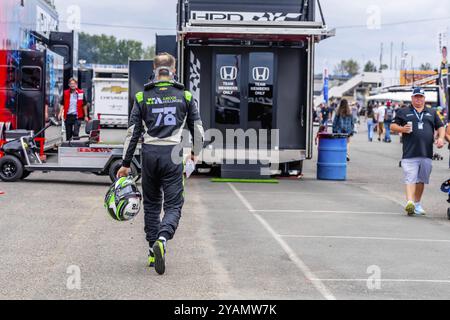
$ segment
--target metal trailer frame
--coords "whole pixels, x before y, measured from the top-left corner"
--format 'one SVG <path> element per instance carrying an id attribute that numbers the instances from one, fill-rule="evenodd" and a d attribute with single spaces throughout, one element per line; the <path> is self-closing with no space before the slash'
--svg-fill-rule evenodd
<path id="1" fill-rule="evenodd" d="M 108 175 L 109 168 L 114 161 L 118 160 L 122 161 L 123 150 L 123 146 L 103 145 L 98 145 L 94 144 L 87 147 L 58 147 L 58 163 L 42 163 L 39 158 L 39 155 L 36 155 L 38 162 L 32 162 L 28 157 L 25 166 L 26 171 L 34 172 L 38 171 L 45 172 L 55 171 L 66 172 L 84 172 L 97 173 L 103 175 Z M 132 161 L 132 162 L 140 172 L 141 167 L 140 163 L 135 156 Z M 25 150 L 23 151 L 27 154 Z"/>

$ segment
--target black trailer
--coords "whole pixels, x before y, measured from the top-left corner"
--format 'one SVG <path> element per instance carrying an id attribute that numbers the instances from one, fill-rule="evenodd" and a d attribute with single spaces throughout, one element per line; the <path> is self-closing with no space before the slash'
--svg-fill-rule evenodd
<path id="1" fill-rule="evenodd" d="M 156 42 L 155 49 L 156 53 L 161 53 L 165 52 L 170 54 L 174 56 L 177 60 L 178 56 L 178 51 L 176 37 L 175 35 L 156 35 Z"/>
<path id="2" fill-rule="evenodd" d="M 59 102 L 63 89 L 63 57 L 49 50 L 38 51 L 34 50 L 0 50 L 0 96 L 0 140 L 7 140 L 15 138 L 21 132 L 33 131 L 37 132 L 44 128 L 46 123 L 50 117 L 55 116 L 59 113 Z M 61 133 L 56 128 L 48 131 L 46 136 L 41 136 L 44 149 L 51 148 L 61 141 Z"/>
<path id="3" fill-rule="evenodd" d="M 79 66 L 77 76 L 78 80 L 78 84 L 79 88 L 83 90 L 86 98 L 87 103 L 91 106 L 92 106 L 93 98 L 93 86 L 94 70 L 91 68 L 87 68 L 83 66 Z M 91 114 L 91 109 L 89 112 L 90 116 Z"/>
<path id="4" fill-rule="evenodd" d="M 59 102 L 63 93 L 63 89 L 68 87 L 68 79 L 77 76 L 76 70 L 78 51 L 77 34 L 73 32 L 51 32 L 49 39 L 36 32 L 31 32 L 36 42 L 33 50 L 28 49 L 18 50 L 0 50 L 0 142 L 15 138 L 23 134 L 27 135 L 31 131 L 37 132 L 44 128 L 49 118 L 57 116 L 60 110 Z M 50 127 L 43 136 L 37 137 L 44 151 L 50 149 L 62 143 L 61 130 L 55 127 Z"/>
<path id="5" fill-rule="evenodd" d="M 78 33 L 74 31 L 70 32 L 51 32 L 49 41 L 45 44 L 49 47 L 49 49 L 55 52 L 64 57 L 64 89 L 68 89 L 69 85 L 68 83 L 70 78 L 77 78 L 78 74 Z"/>
<path id="6" fill-rule="evenodd" d="M 268 130 L 268 148 L 279 151 L 279 162 L 282 172 L 301 171 L 303 160 L 312 158 L 313 149 L 313 84 L 315 45 L 320 41 L 334 35 L 334 30 L 329 30 L 325 24 L 319 3 L 320 13 L 323 19 L 319 22 L 315 21 L 316 1 L 300 0 L 274 0 L 261 2 L 257 0 L 230 1 L 224 0 L 180 0 L 178 4 L 178 67 L 180 78 L 192 93 L 200 109 L 202 119 L 206 129 L 217 129 L 224 133 L 228 130 Z M 225 137 L 222 145 L 213 144 L 210 148 L 225 149 L 235 145 L 234 141 L 227 141 Z M 238 167 L 233 165 L 222 166 L 222 174 L 235 169 L 245 175 Z M 219 163 L 230 163 L 229 155 L 223 150 L 215 153 L 224 155 Z M 278 144 L 271 140 L 274 129 L 278 130 Z M 247 158 L 252 155 L 250 148 L 246 143 Z M 203 157 L 203 161 L 210 161 Z M 258 145 L 262 142 L 260 137 Z"/>
<path id="7" fill-rule="evenodd" d="M 135 99 L 135 95 L 139 92 L 144 90 L 144 85 L 151 81 L 153 74 L 153 60 L 129 60 L 129 114 L 130 114 Z M 160 53 L 165 52 L 170 54 L 177 58 L 178 51 L 177 44 L 176 35 L 156 35 L 155 39 L 156 41 L 155 49 L 156 53 Z"/>
<path id="8" fill-rule="evenodd" d="M 145 84 L 149 83 L 151 78 L 153 74 L 153 60 L 129 60 L 129 84 L 128 88 L 129 93 L 129 97 L 128 101 L 129 105 L 129 110 L 128 114 L 130 115 L 132 110 L 135 99 L 136 94 L 144 90 Z"/>

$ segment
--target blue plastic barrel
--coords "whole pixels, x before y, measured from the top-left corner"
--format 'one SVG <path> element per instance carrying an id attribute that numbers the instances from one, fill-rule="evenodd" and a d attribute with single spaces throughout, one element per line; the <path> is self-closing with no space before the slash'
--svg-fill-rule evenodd
<path id="1" fill-rule="evenodd" d="M 317 180 L 324 180 L 345 181 L 347 177 L 347 136 L 340 134 L 326 134 L 320 136 L 319 140 L 317 172 Z"/>

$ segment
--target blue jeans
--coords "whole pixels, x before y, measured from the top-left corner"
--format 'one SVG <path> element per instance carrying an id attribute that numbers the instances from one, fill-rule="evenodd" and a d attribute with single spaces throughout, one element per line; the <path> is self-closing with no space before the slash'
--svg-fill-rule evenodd
<path id="1" fill-rule="evenodd" d="M 391 139 L 391 131 L 390 127 L 392 122 L 388 121 L 387 123 L 386 121 L 384 122 L 385 128 L 385 141 L 390 141 Z"/>
<path id="2" fill-rule="evenodd" d="M 368 138 L 369 140 L 373 140 L 374 132 L 374 123 L 373 119 L 369 119 L 367 120 L 368 132 Z"/>

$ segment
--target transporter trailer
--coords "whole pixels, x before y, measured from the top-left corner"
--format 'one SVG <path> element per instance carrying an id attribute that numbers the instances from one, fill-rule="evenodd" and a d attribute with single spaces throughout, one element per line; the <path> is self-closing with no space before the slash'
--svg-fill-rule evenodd
<path id="1" fill-rule="evenodd" d="M 178 68 L 179 78 L 192 93 L 199 108 L 205 129 L 214 129 L 223 133 L 224 141 L 209 141 L 201 161 L 210 165 L 220 165 L 222 178 L 254 178 L 259 176 L 264 163 L 252 164 L 248 161 L 260 161 L 259 152 L 247 141 L 237 148 L 244 148 L 245 164 L 237 164 L 241 157 L 234 152 L 227 152 L 228 148 L 236 149 L 235 136 L 227 136 L 227 130 L 255 130 L 258 134 L 257 146 L 277 151 L 277 163 L 269 163 L 278 166 L 283 175 L 301 175 L 303 161 L 312 158 L 313 148 L 313 85 L 315 46 L 320 41 L 335 35 L 335 31 L 327 29 L 319 1 L 297 0 L 268 0 L 263 2 L 256 0 L 231 1 L 225 0 L 180 0 L 178 4 L 177 36 L 178 48 Z M 317 7 L 319 11 L 320 21 L 315 21 Z M 267 129 L 267 135 L 258 135 Z M 274 136 L 274 130 L 279 132 Z"/>

